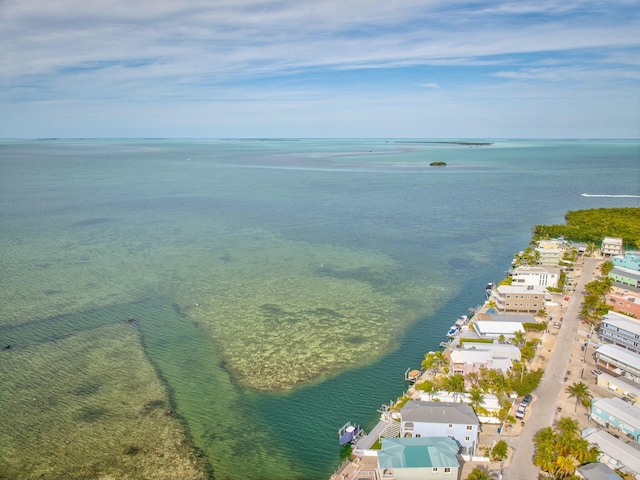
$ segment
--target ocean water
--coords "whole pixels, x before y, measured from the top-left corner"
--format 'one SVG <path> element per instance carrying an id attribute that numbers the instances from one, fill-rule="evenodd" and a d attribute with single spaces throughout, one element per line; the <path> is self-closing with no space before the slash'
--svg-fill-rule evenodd
<path id="1" fill-rule="evenodd" d="M 377 408 L 404 393 L 404 370 L 418 367 L 425 353 L 436 349 L 456 317 L 483 301 L 485 283 L 502 279 L 514 253 L 528 245 L 534 224 L 562 223 L 567 210 L 640 205 L 640 141 L 564 141 L 488 140 L 490 145 L 414 140 L 161 140 L 82 140 L 0 141 L 0 343 L 0 376 L 9 388 L 0 389 L 0 416 L 10 419 L 0 433 L 0 474 L 15 478 L 44 473 L 56 477 L 124 472 L 141 477 L 154 469 L 169 478 L 177 476 L 172 458 L 187 458 L 189 445 L 214 478 L 327 478 L 340 462 L 336 430 L 348 420 L 372 427 L 377 421 Z M 103 447 L 74 454 L 88 439 Z M 135 458 L 144 458 L 150 471 L 134 470 Z M 583 197 L 582 193 L 631 197 Z M 447 167 L 429 167 L 432 161 L 445 161 Z M 91 463 L 91 470 L 79 470 L 78 463 Z M 186 467 L 179 475 L 186 478 L 194 472 Z M 167 439 L 152 448 L 153 438 Z"/>

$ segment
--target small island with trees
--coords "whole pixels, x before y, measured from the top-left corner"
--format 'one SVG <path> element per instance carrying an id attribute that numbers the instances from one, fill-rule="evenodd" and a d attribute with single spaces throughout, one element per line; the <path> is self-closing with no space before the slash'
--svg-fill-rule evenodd
<path id="1" fill-rule="evenodd" d="M 430 166 L 447 166 L 446 162 L 439 161 L 435 161 L 430 163 Z"/>

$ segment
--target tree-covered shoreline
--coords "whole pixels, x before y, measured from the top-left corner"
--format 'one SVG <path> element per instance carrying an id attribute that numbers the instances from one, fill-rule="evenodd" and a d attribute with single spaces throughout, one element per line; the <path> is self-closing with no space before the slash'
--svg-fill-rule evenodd
<path id="1" fill-rule="evenodd" d="M 533 229 L 534 240 L 538 239 L 563 237 L 573 241 L 599 244 L 605 236 L 622 238 L 625 246 L 629 248 L 640 248 L 640 208 L 629 207 L 627 208 L 604 208 L 574 211 L 570 211 L 565 214 L 566 225 L 536 225 Z"/>

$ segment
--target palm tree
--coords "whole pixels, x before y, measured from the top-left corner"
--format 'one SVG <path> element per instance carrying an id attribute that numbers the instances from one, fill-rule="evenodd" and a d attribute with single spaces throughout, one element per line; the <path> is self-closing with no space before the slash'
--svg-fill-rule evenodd
<path id="1" fill-rule="evenodd" d="M 526 333 L 522 331 L 516 331 L 514 335 L 514 339 L 513 339 L 516 346 L 519 346 L 525 342 L 526 338 Z"/>
<path id="2" fill-rule="evenodd" d="M 477 467 L 467 476 L 467 480 L 492 480 L 494 477 L 486 468 L 482 467 Z"/>
<path id="3" fill-rule="evenodd" d="M 571 436 L 577 436 L 579 432 L 579 425 L 577 421 L 568 417 L 563 417 L 558 420 L 557 425 L 558 430 L 563 434 L 567 434 Z"/>
<path id="4" fill-rule="evenodd" d="M 481 388 L 477 386 L 473 386 L 468 392 L 472 406 L 477 415 L 478 410 L 484 399 L 484 394 Z"/>
<path id="5" fill-rule="evenodd" d="M 582 382 L 577 383 L 575 381 L 571 386 L 567 387 L 567 392 L 569 393 L 569 397 L 576 397 L 576 405 L 574 411 L 577 411 L 577 405 L 579 401 L 583 403 L 586 401 L 590 401 L 593 396 L 589 391 L 588 386 Z"/>
<path id="6" fill-rule="evenodd" d="M 499 440 L 494 446 L 491 450 L 490 455 L 491 461 L 503 461 L 507 458 L 508 454 L 508 446 L 505 440 Z"/>
<path id="7" fill-rule="evenodd" d="M 561 479 L 569 477 L 573 475 L 577 467 L 575 460 L 572 456 L 558 456 L 556 461 L 557 473 Z"/>
<path id="8" fill-rule="evenodd" d="M 553 443 L 542 443 L 538 442 L 536 447 L 534 459 L 533 463 L 544 471 L 550 473 L 554 471 L 556 467 L 557 451 Z"/>
<path id="9" fill-rule="evenodd" d="M 430 380 L 426 380 L 422 382 L 419 382 L 421 383 L 415 385 L 415 389 L 426 392 L 428 395 L 429 401 L 431 401 L 432 395 L 434 393 L 438 390 L 435 382 Z"/>
<path id="10" fill-rule="evenodd" d="M 454 399 L 457 399 L 458 394 L 465 392 L 465 382 L 463 374 L 455 374 L 448 377 L 446 381 L 446 389 L 450 392 L 454 393 Z"/>
<path id="11" fill-rule="evenodd" d="M 430 371 L 433 373 L 437 373 L 441 369 L 445 362 L 445 358 L 442 351 L 438 351 L 434 352 L 430 352 L 426 354 L 421 366 L 425 370 Z"/>
<path id="12" fill-rule="evenodd" d="M 610 261 L 605 261 L 605 262 L 601 264 L 599 268 L 601 273 L 605 276 L 606 276 L 610 273 L 613 268 L 613 263 Z"/>

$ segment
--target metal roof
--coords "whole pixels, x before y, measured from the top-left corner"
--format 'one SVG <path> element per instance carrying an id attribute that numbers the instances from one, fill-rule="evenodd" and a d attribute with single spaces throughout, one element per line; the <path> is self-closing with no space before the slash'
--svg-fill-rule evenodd
<path id="1" fill-rule="evenodd" d="M 455 468 L 460 466 L 456 454 L 460 448 L 453 438 L 446 437 L 421 437 L 419 438 L 381 438 L 382 450 L 378 451 L 378 460 L 381 469 L 394 468 L 419 468 L 448 467 Z"/>
<path id="2" fill-rule="evenodd" d="M 409 400 L 401 410 L 402 422 L 408 421 L 422 423 L 440 423 L 464 425 L 479 425 L 479 421 L 477 416 L 470 405 L 464 403 L 444 402 L 433 402 Z"/>

